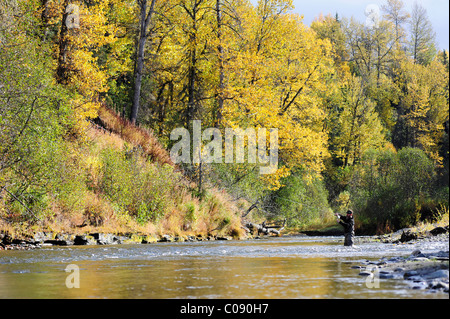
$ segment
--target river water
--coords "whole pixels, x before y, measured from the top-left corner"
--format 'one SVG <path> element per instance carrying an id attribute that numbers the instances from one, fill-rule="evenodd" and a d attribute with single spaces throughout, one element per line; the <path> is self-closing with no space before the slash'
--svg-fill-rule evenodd
<path id="1" fill-rule="evenodd" d="M 440 242 L 400 245 L 376 243 L 358 243 L 356 248 L 343 247 L 343 237 L 282 237 L 250 241 L 222 241 L 186 243 L 163 243 L 143 245 L 87 246 L 56 247 L 27 251 L 0 251 L 0 298 L 139 298 L 164 299 L 173 298 L 256 299 L 377 298 L 449 298 L 447 293 L 434 293 L 412 290 L 404 280 L 381 280 L 378 288 L 366 282 L 367 278 L 358 276 L 359 270 L 350 268 L 367 260 L 374 261 L 386 256 L 409 256 L 416 248 L 426 252 L 449 250 L 449 242 Z M 77 283 L 80 288 L 70 288 Z"/>

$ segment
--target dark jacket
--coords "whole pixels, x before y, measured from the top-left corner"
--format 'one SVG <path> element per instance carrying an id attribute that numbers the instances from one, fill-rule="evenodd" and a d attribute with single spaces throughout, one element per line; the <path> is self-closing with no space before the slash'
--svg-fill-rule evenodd
<path id="1" fill-rule="evenodd" d="M 339 215 L 340 219 L 339 224 L 341 224 L 344 228 L 344 233 L 346 234 L 350 234 L 354 235 L 354 218 L 352 217 L 350 217 Z"/>

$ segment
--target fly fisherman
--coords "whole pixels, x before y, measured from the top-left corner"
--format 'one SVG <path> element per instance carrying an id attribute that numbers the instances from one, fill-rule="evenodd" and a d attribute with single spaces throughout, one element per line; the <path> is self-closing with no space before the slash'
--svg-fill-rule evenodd
<path id="1" fill-rule="evenodd" d="M 338 223 L 342 225 L 344 228 L 344 235 L 345 237 L 344 246 L 353 246 L 353 238 L 355 234 L 354 229 L 354 223 L 353 212 L 352 210 L 348 210 L 346 216 L 343 216 L 337 213 L 335 214 L 337 218 Z"/>

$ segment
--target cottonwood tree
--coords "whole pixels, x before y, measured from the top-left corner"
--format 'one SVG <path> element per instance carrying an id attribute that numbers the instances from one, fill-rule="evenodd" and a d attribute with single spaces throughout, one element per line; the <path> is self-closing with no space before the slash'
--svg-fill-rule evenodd
<path id="1" fill-rule="evenodd" d="M 257 8 L 240 9 L 244 27 L 240 31 L 241 36 L 235 43 L 237 49 L 227 62 L 225 68 L 227 79 L 225 88 L 224 119 L 226 125 L 230 127 L 255 127 L 278 128 L 280 143 L 279 153 L 283 163 L 275 174 L 264 177 L 269 188 L 278 189 L 282 186 L 281 179 L 289 175 L 289 167 L 303 166 L 311 175 L 320 173 L 323 168 L 323 159 L 328 156 L 326 134 L 323 129 L 325 114 L 322 107 L 323 100 L 320 95 L 330 83 L 330 74 L 334 72 L 330 41 L 317 38 L 315 32 L 303 24 L 300 16 L 288 13 L 292 6 L 292 1 L 259 1 Z"/>
<path id="2" fill-rule="evenodd" d="M 56 79 L 59 84 L 63 85 L 73 93 L 72 104 L 81 130 L 87 126 L 85 118 L 96 118 L 102 95 L 108 91 L 108 78 L 104 68 L 99 65 L 99 53 L 103 47 L 113 44 L 117 40 L 116 35 L 117 30 L 116 25 L 109 23 L 107 16 L 110 6 L 114 4 L 116 0 L 108 0 L 87 4 L 82 1 L 65 0 L 62 4 L 58 2 L 51 2 L 60 24 L 60 30 L 57 39 L 57 55 Z M 55 24 L 59 23 L 53 18 Z"/>
<path id="3" fill-rule="evenodd" d="M 375 108 L 375 102 L 367 97 L 366 91 L 367 87 L 361 79 L 355 76 L 351 76 L 343 87 L 342 92 L 342 99 L 341 110 L 338 119 L 338 134 L 332 142 L 337 151 L 336 156 L 342 160 L 344 167 L 358 163 L 366 151 L 370 149 L 381 149 L 386 143 L 383 127 Z"/>
<path id="4" fill-rule="evenodd" d="M 130 117 L 130 120 L 132 124 L 136 123 L 137 118 L 140 106 L 140 102 L 142 82 L 143 72 L 144 67 L 145 49 L 146 42 L 149 35 L 148 30 L 155 12 L 155 6 L 156 0 L 152 0 L 148 10 L 148 0 L 137 0 L 140 10 L 140 17 L 139 22 L 140 28 L 138 45 L 137 58 L 134 74 L 134 92 Z"/>

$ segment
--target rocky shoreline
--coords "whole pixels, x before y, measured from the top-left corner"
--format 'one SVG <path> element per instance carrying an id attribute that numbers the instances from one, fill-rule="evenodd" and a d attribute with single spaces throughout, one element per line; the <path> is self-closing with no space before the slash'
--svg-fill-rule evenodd
<path id="1" fill-rule="evenodd" d="M 449 251 L 444 251 L 423 253 L 419 250 L 414 250 L 410 256 L 404 257 L 384 257 L 377 261 L 367 261 L 359 266 L 353 266 L 352 268 L 360 270 L 360 276 L 382 279 L 394 279 L 405 280 L 409 287 L 412 289 L 426 290 L 432 292 L 442 292 L 449 293 Z"/>
<path id="2" fill-rule="evenodd" d="M 414 228 L 410 228 L 402 229 L 393 233 L 384 235 L 376 236 L 375 238 L 380 241 L 384 243 L 391 243 L 396 244 L 401 243 L 405 243 L 413 241 L 428 240 L 448 236 L 449 232 L 449 225 L 443 227 L 436 227 L 429 231 L 424 231 L 418 230 Z"/>
<path id="3" fill-rule="evenodd" d="M 408 256 L 384 257 L 377 261 L 366 261 L 359 266 L 351 267 L 360 270 L 359 276 L 369 276 L 374 278 L 376 275 L 378 279 L 391 279 L 404 280 L 411 289 L 417 289 L 432 292 L 442 292 L 449 293 L 449 251 L 437 251 L 423 252 L 416 249 Z M 428 242 L 449 242 L 449 226 L 444 227 L 436 227 L 429 231 L 423 231 L 413 228 L 403 229 L 394 233 L 368 238 L 367 241 L 377 241 L 388 244 L 425 244 Z"/>
<path id="4" fill-rule="evenodd" d="M 232 237 L 224 236 L 205 236 L 201 235 L 193 236 L 176 236 L 166 235 L 158 236 L 148 235 L 126 234 L 93 233 L 77 235 L 69 234 L 62 234 L 50 232 L 37 232 L 32 238 L 20 239 L 12 238 L 8 233 L 0 233 L 0 250 L 28 250 L 37 249 L 45 247 L 58 246 L 72 246 L 95 245 L 110 245 L 133 244 L 147 244 L 161 242 L 192 242 L 201 241 L 224 240 L 232 240 Z"/>
<path id="5" fill-rule="evenodd" d="M 129 233 L 123 234 L 101 233 L 72 234 L 49 232 L 41 232 L 35 233 L 32 237 L 28 237 L 24 239 L 18 238 L 13 238 L 8 233 L 0 232 L 0 250 L 28 250 L 53 246 L 71 246 L 94 245 L 138 244 L 147 244 L 161 242 L 186 242 L 225 240 L 233 240 L 232 236 L 206 235 L 190 235 L 182 236 L 162 235 L 158 236 L 152 235 L 145 235 Z M 418 231 L 412 228 L 404 229 L 398 231 L 394 233 L 377 236 L 368 236 L 358 237 L 358 243 L 375 241 L 379 242 L 396 244 L 427 240 L 433 241 L 440 240 L 448 240 L 449 226 L 444 227 L 438 227 L 426 232 Z M 301 235 L 312 236 L 331 236 L 342 235 L 337 233 L 328 234 L 323 232 L 302 232 Z M 249 233 L 247 239 L 256 239 L 260 237 L 254 237 Z"/>

